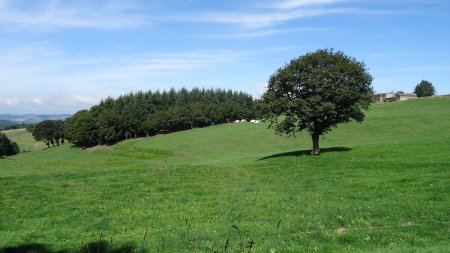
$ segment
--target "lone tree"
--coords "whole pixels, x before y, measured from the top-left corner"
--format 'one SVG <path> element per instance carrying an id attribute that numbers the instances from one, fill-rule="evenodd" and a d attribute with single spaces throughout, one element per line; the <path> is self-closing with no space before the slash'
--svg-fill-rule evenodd
<path id="1" fill-rule="evenodd" d="M 265 117 L 270 123 L 269 127 L 274 128 L 277 134 L 285 134 L 292 135 L 306 129 L 312 137 L 312 154 L 316 155 L 320 153 L 319 144 L 319 137 L 325 134 L 339 123 L 347 123 L 353 119 L 361 123 L 365 116 L 362 110 L 367 110 L 373 100 L 374 94 L 371 84 L 373 78 L 368 72 L 363 62 L 359 62 L 354 58 L 347 56 L 341 51 L 336 52 L 332 49 L 322 49 L 292 60 L 289 64 L 279 69 L 270 77 L 267 90 L 263 96 L 263 102 L 265 109 Z"/>
<path id="2" fill-rule="evenodd" d="M 436 94 L 435 89 L 432 84 L 429 81 L 423 80 L 418 84 L 417 84 L 414 90 L 414 93 L 419 97 L 423 97 L 432 96 Z"/>

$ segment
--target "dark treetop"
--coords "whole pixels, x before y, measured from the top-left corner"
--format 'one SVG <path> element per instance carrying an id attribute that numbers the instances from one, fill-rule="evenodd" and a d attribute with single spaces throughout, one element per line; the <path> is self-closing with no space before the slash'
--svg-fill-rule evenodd
<path id="1" fill-rule="evenodd" d="M 417 84 L 414 90 L 414 93 L 419 97 L 423 97 L 432 96 L 436 94 L 436 92 L 434 86 L 429 81 L 423 80 L 418 84 Z"/>

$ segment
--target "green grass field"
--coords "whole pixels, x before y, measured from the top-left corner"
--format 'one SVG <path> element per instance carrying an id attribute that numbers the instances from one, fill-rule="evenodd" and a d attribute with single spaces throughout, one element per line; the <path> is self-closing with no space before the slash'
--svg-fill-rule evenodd
<path id="1" fill-rule="evenodd" d="M 0 160 L 0 251 L 26 244 L 45 244 L 50 251 L 67 250 L 73 252 L 88 252 L 83 245 L 103 239 L 115 251 L 180 252 L 449 252 L 450 244 L 450 99 L 434 98 L 373 105 L 362 124 L 353 123 L 339 126 L 321 140 L 322 155 L 309 156 L 311 141 L 305 133 L 293 138 L 277 136 L 263 124 L 228 124 L 123 142 L 109 147 L 97 147 L 85 150 L 74 148 L 69 145 L 26 153 Z"/>
<path id="2" fill-rule="evenodd" d="M 16 130 L 11 130 L 1 131 L 6 134 L 10 140 L 15 141 L 19 146 L 21 152 L 27 152 L 40 150 L 46 148 L 46 145 L 42 142 L 36 142 L 31 134 L 32 133 L 27 132 L 26 129 L 14 129 Z"/>

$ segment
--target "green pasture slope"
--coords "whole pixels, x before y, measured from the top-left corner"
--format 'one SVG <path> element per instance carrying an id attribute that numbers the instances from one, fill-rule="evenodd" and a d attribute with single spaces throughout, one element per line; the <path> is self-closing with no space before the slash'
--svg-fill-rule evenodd
<path id="1" fill-rule="evenodd" d="M 42 142 L 36 142 L 31 134 L 32 133 L 27 132 L 25 128 L 21 129 L 7 130 L 1 132 L 6 134 L 10 140 L 15 141 L 19 146 L 20 151 L 23 152 L 27 152 L 40 150 L 46 148 L 46 145 Z"/>
<path id="2" fill-rule="evenodd" d="M 296 139 L 277 136 L 263 124 L 228 124 L 123 142 L 112 147 L 99 147 L 83 150 L 68 145 L 26 153 L 0 160 L 0 253 L 8 248 L 21 249 L 46 249 L 50 252 L 65 250 L 72 252 L 100 252 L 94 248 L 100 245 L 116 251 L 155 252 L 449 252 L 450 244 L 450 99 L 434 98 L 373 105 L 362 124 L 353 123 L 340 126 L 321 140 L 322 155 L 309 156 L 310 140 L 305 134 L 300 134 Z"/>

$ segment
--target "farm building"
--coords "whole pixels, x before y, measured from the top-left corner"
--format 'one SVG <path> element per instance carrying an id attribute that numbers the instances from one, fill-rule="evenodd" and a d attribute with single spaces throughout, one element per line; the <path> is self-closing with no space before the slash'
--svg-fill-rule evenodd
<path id="1" fill-rule="evenodd" d="M 392 92 L 388 93 L 379 93 L 375 94 L 375 100 L 381 102 L 389 102 L 399 100 L 401 101 L 411 99 L 417 98 L 417 95 L 413 93 L 409 93 L 401 94 L 398 93 L 396 94 Z"/>
<path id="2" fill-rule="evenodd" d="M 391 92 L 389 93 L 379 93 L 375 94 L 376 101 L 383 102 L 385 102 L 389 100 L 390 99 L 395 98 L 395 94 Z"/>

